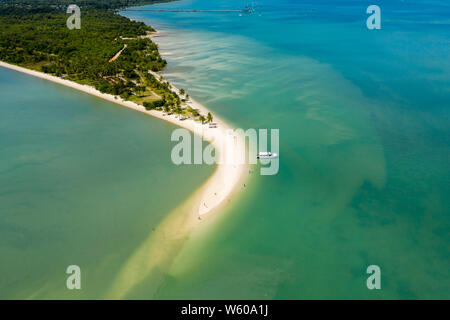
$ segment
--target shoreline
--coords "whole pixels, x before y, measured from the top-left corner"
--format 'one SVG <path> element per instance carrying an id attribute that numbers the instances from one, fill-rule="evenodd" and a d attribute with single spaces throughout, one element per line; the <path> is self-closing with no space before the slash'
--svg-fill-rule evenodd
<path id="1" fill-rule="evenodd" d="M 163 111 L 151 110 L 147 110 L 142 106 L 135 103 L 110 94 L 102 93 L 91 86 L 79 84 L 75 82 L 44 73 L 0 61 L 0 66 L 12 70 L 63 85 L 122 106 L 171 123 L 179 127 L 186 129 L 199 136 L 213 145 L 222 158 L 235 160 L 237 164 L 242 157 L 239 153 L 239 150 L 245 150 L 245 141 L 243 137 L 236 135 L 240 147 L 236 148 L 225 148 L 228 131 L 234 129 L 222 119 L 214 116 L 214 121 L 219 126 L 216 128 L 211 128 L 206 124 L 202 124 L 190 119 L 184 120 L 180 120 L 174 115 L 163 115 Z M 242 164 L 236 165 L 218 162 L 213 173 L 201 186 L 192 192 L 190 198 L 195 194 L 196 195 L 193 203 L 193 211 L 199 219 L 203 216 L 217 210 L 230 201 L 231 196 L 235 194 L 244 180 L 246 171 L 248 173 L 248 164 Z M 205 114 L 211 111 L 201 104 L 190 98 L 187 104 Z M 170 84 L 173 90 L 178 93 L 180 92 L 171 82 Z M 159 80 L 160 74 L 154 74 Z"/>

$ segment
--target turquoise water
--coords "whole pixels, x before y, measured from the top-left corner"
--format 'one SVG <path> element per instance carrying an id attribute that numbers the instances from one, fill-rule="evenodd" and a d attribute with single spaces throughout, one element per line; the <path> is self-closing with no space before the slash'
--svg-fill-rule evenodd
<path id="1" fill-rule="evenodd" d="M 147 299 L 214 298 L 309 299 L 313 298 L 378 299 L 450 298 L 449 203 L 449 137 L 450 77 L 449 42 L 450 6 L 444 1 L 378 1 L 382 11 L 382 30 L 370 31 L 365 28 L 366 10 L 371 1 L 261 1 L 255 15 L 130 12 L 122 14 L 144 21 L 161 30 L 160 49 L 169 64 L 164 76 L 238 128 L 280 128 L 280 170 L 276 176 L 259 176 L 255 170 L 241 195 L 227 209 L 201 224 L 186 241 L 176 242 L 182 249 L 169 267 L 151 272 L 137 288 L 132 288 L 126 297 Z M 176 127 L 74 90 L 0 68 L 0 281 L 0 298 L 106 298 L 119 272 L 142 244 L 154 244 L 150 236 L 173 210 L 212 174 L 213 166 L 172 166 L 170 159 L 170 133 Z M 188 0 L 158 5 L 162 8 L 234 9 L 243 7 L 247 2 L 235 0 Z M 66 267 L 75 263 L 82 268 L 82 291 L 66 290 Z M 380 265 L 382 290 L 367 290 L 365 269 L 372 264 Z"/>
<path id="2" fill-rule="evenodd" d="M 280 128 L 280 170 L 277 176 L 252 176 L 242 196 L 226 212 L 206 223 L 192 234 L 155 295 L 140 294 L 145 298 L 219 298 L 308 299 L 312 298 L 379 299 L 450 298 L 449 176 L 450 38 L 450 5 L 445 1 L 376 1 L 382 11 L 382 30 L 371 31 L 366 28 L 366 9 L 372 1 L 261 1 L 256 15 L 131 12 L 121 14 L 144 21 L 162 31 L 158 41 L 163 56 L 169 61 L 165 77 L 236 126 L 244 128 Z M 247 3 L 235 0 L 186 0 L 157 6 L 161 8 L 230 9 L 241 8 Z M 381 266 L 382 289 L 370 291 L 366 286 L 366 267 L 372 264 Z"/>
<path id="3" fill-rule="evenodd" d="M 134 251 L 172 210 L 185 199 L 212 174 L 214 166 L 176 167 L 170 160 L 170 133 L 176 127 L 142 114 L 56 84 L 12 71 L 0 67 L 0 257 L 0 299 L 49 298 L 104 298 L 116 274 Z M 80 266 L 82 274 L 82 290 L 66 290 L 66 267 L 74 264 Z"/>

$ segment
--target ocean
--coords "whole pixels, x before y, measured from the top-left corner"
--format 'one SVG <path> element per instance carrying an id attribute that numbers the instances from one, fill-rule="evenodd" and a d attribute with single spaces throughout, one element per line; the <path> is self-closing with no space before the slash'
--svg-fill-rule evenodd
<path id="1" fill-rule="evenodd" d="M 221 299 L 381 299 L 450 298 L 449 168 L 450 132 L 449 118 L 450 96 L 450 5 L 444 1 L 327 1 L 261 0 L 254 14 L 221 13 L 124 12 L 120 14 L 148 23 L 161 32 L 157 40 L 163 56 L 169 62 L 164 76 L 235 126 L 242 128 L 280 129 L 280 170 L 276 176 L 262 176 L 254 173 L 241 197 L 231 208 L 192 234 L 154 298 Z M 227 10 L 244 8 L 247 2 L 231 0 L 187 0 L 143 8 Z M 375 3 L 381 8 L 381 30 L 370 30 L 366 27 L 367 7 Z M 381 290 L 369 290 L 366 284 L 369 265 L 378 265 L 381 271 Z"/>
<path id="2" fill-rule="evenodd" d="M 106 296 L 115 276 L 141 242 L 158 229 L 158 224 L 212 174 L 214 166 L 201 165 L 193 167 L 175 166 L 170 160 L 171 147 L 170 135 L 176 127 L 170 124 L 66 87 L 0 67 L 0 151 L 0 257 L 0 299 L 98 299 Z M 81 268 L 82 290 L 68 290 L 66 286 L 66 270 L 72 264 Z"/>
<path id="3" fill-rule="evenodd" d="M 260 0 L 253 14 L 131 11 L 120 14 L 145 22 L 161 32 L 155 40 L 168 64 L 163 76 L 237 128 L 280 129 L 280 167 L 277 175 L 261 176 L 257 165 L 241 194 L 222 211 L 208 219 L 179 244 L 174 260 L 163 268 L 151 269 L 145 280 L 124 298 L 153 299 L 408 299 L 450 298 L 449 166 L 450 132 L 449 118 L 450 96 L 450 6 L 447 1 L 391 1 Z M 0 68 L 0 150 L 0 250 L 1 262 L 0 298 L 105 298 L 122 267 L 141 244 L 153 239 L 149 235 L 185 199 L 213 173 L 214 166 L 174 166 L 170 161 L 170 135 L 174 126 L 70 89 Z M 246 0 L 183 0 L 144 8 L 227 10 L 245 8 Z M 83 275 L 82 290 L 67 291 L 65 268 L 70 264 L 79 264 Z M 366 7 L 374 4 L 381 8 L 381 30 L 368 30 Z M 369 265 L 379 265 L 381 272 L 381 290 L 369 290 L 366 284 Z"/>

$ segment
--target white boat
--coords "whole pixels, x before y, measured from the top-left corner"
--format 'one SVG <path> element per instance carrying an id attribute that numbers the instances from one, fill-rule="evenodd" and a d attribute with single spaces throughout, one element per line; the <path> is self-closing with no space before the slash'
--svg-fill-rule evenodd
<path id="1" fill-rule="evenodd" d="M 257 156 L 257 159 L 271 159 L 279 157 L 277 153 L 267 152 L 259 152 Z"/>

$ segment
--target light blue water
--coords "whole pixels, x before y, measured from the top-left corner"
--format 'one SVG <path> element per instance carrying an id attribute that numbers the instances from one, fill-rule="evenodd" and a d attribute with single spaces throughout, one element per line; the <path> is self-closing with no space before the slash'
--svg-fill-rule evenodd
<path id="1" fill-rule="evenodd" d="M 278 175 L 267 177 L 253 175 L 241 199 L 223 215 L 193 233 L 155 298 L 450 298 L 449 201 L 449 149 L 450 65 L 449 52 L 450 30 L 450 4 L 446 1 L 375 1 L 382 9 L 382 30 L 366 29 L 366 9 L 373 1 L 324 1 L 262 0 L 256 15 L 130 12 L 121 14 L 142 20 L 162 31 L 158 41 L 162 54 L 169 62 L 165 76 L 236 126 L 244 128 L 280 128 L 280 170 Z M 247 2 L 234 0 L 188 0 L 158 5 L 152 8 L 234 9 L 243 7 Z M 382 290 L 369 291 L 366 286 L 366 267 L 372 264 L 380 265 L 382 273 Z"/>

